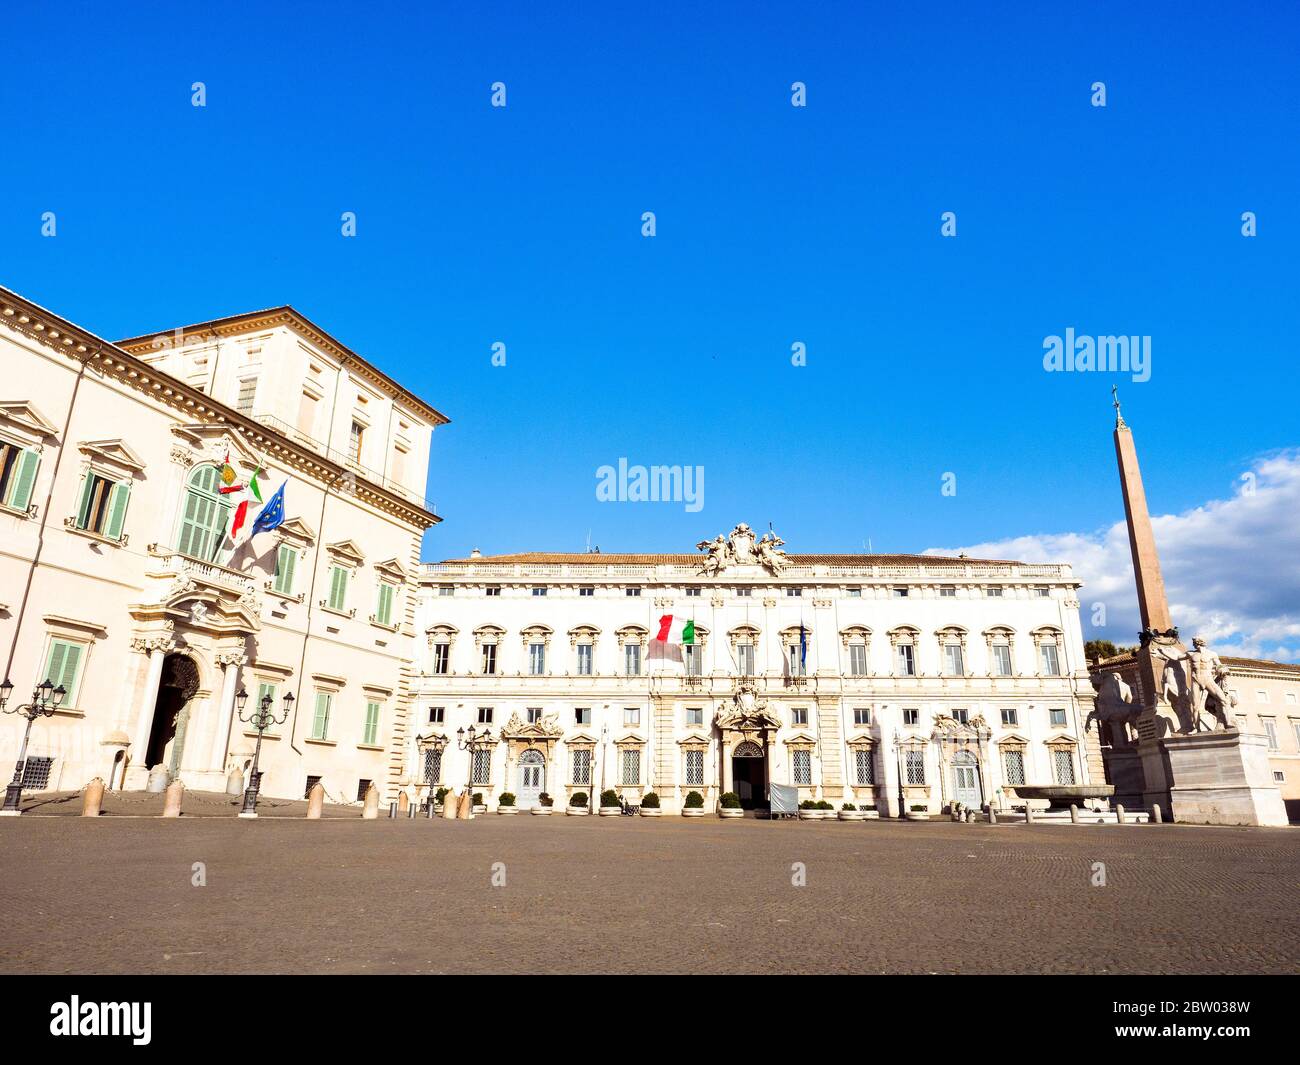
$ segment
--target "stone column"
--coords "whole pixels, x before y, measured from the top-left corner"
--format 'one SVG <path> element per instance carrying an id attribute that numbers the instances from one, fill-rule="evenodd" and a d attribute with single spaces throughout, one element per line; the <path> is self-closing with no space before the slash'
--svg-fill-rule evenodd
<path id="1" fill-rule="evenodd" d="M 146 653 L 148 657 L 148 671 L 132 734 L 131 754 L 133 766 L 147 771 L 149 767 L 145 763 L 165 656 L 176 647 L 169 633 L 133 638 L 132 645 L 133 650 Z"/>
<path id="2" fill-rule="evenodd" d="M 723 732 L 720 739 L 721 771 L 719 798 L 723 794 L 733 791 L 731 747 L 728 734 Z"/>
<path id="3" fill-rule="evenodd" d="M 211 750 L 208 762 L 210 768 L 219 773 L 224 773 L 226 755 L 234 721 L 235 699 L 239 687 L 238 680 L 240 667 L 245 664 L 247 658 L 241 653 L 220 653 L 214 659 L 223 669 L 223 682 L 217 710 Z"/>

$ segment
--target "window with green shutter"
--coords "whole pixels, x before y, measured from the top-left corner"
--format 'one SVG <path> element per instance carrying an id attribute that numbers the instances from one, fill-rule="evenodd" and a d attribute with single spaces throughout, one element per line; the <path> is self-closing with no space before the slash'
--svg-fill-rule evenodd
<path id="1" fill-rule="evenodd" d="M 176 546 L 178 553 L 204 561 L 214 561 L 221 547 L 233 507 L 219 494 L 220 474 L 217 466 L 206 464 L 195 467 L 191 473 L 186 488 Z"/>
<path id="2" fill-rule="evenodd" d="M 334 565 L 331 569 L 330 587 L 328 605 L 332 610 L 341 611 L 346 610 L 347 594 L 347 588 L 350 575 L 350 571 L 344 566 Z"/>
<path id="3" fill-rule="evenodd" d="M 394 586 L 385 582 L 380 582 L 378 590 L 378 599 L 376 611 L 376 619 L 381 625 L 392 625 Z"/>
<path id="4" fill-rule="evenodd" d="M 373 746 L 377 744 L 380 707 L 379 703 L 374 701 L 368 701 L 366 705 L 366 713 L 363 734 L 363 744 Z"/>
<path id="5" fill-rule="evenodd" d="M 92 470 L 87 472 L 82 483 L 75 524 L 77 529 L 117 540 L 121 538 L 130 488 L 129 483 L 115 481 L 98 472 Z"/>
<path id="6" fill-rule="evenodd" d="M 283 544 L 278 547 L 276 562 L 273 590 L 283 595 L 292 595 L 294 586 L 294 571 L 296 566 L 297 550 Z"/>
<path id="7" fill-rule="evenodd" d="M 7 441 L 0 440 L 0 504 L 24 513 L 30 505 L 40 456 L 35 450 L 22 448 Z"/>
<path id="8" fill-rule="evenodd" d="M 271 701 L 267 705 L 270 710 L 274 712 L 277 686 L 275 684 L 267 682 L 260 682 L 258 687 L 257 698 L 257 710 L 262 707 L 264 699 L 269 697 Z"/>
<path id="9" fill-rule="evenodd" d="M 312 739 L 323 740 L 328 738 L 328 732 L 332 698 L 331 693 L 318 691 L 315 695 L 315 705 L 311 735 Z"/>
<path id="10" fill-rule="evenodd" d="M 45 675 L 55 687 L 62 686 L 67 693 L 61 705 L 64 710 L 75 706 L 80 676 L 80 672 L 86 648 L 84 644 L 54 637 L 50 643 Z"/>

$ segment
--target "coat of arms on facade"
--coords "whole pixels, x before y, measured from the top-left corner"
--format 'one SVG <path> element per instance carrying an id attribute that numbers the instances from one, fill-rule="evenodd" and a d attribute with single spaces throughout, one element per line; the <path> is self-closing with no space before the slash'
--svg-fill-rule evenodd
<path id="1" fill-rule="evenodd" d="M 735 526 L 729 536 L 719 535 L 712 540 L 702 540 L 697 545 L 698 550 L 707 552 L 707 557 L 701 560 L 701 572 L 712 577 L 731 565 L 762 565 L 774 574 L 779 576 L 789 563 L 789 559 L 781 548 L 786 542 L 771 530 L 758 539 L 749 526 L 743 522 Z"/>
<path id="2" fill-rule="evenodd" d="M 767 702 L 759 698 L 757 687 L 750 683 L 742 682 L 733 694 L 730 704 L 719 710 L 715 720 L 719 728 L 746 731 L 758 729 L 774 729 L 780 727 L 780 722 L 767 708 Z"/>

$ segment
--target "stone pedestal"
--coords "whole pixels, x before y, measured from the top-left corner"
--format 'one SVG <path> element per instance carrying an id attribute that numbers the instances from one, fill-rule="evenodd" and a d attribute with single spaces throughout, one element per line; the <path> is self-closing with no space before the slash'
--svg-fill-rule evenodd
<path id="1" fill-rule="evenodd" d="M 1285 826 L 1288 822 L 1280 791 L 1273 782 L 1265 738 L 1231 729 L 1171 736 L 1161 741 L 1172 780 L 1170 791 L 1170 808 L 1173 821 L 1195 824 Z"/>

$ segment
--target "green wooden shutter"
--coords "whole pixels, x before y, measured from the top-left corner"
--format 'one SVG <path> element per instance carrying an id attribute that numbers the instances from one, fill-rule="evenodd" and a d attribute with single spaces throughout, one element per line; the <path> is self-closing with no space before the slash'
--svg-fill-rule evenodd
<path id="1" fill-rule="evenodd" d="M 40 456 L 36 451 L 28 449 L 21 452 L 18 457 L 8 504 L 16 510 L 26 511 L 30 503 Z"/>
<path id="2" fill-rule="evenodd" d="M 379 587 L 379 592 L 377 614 L 377 620 L 382 624 L 387 625 L 391 624 L 393 597 L 393 586 L 382 582 Z"/>
<path id="3" fill-rule="evenodd" d="M 348 573 L 344 567 L 336 566 L 332 568 L 329 606 L 333 609 L 341 611 L 345 608 Z"/>
<path id="4" fill-rule="evenodd" d="M 51 642 L 49 660 L 47 664 L 46 676 L 55 687 L 62 685 L 67 693 L 62 705 L 65 709 L 74 705 L 80 664 L 84 649 L 82 645 L 61 639 L 56 639 Z"/>
<path id="5" fill-rule="evenodd" d="M 291 595 L 293 591 L 295 569 L 297 552 L 286 545 L 280 545 L 277 554 L 275 581 L 274 587 L 277 592 L 286 595 Z"/>
<path id="6" fill-rule="evenodd" d="M 330 695 L 325 692 L 317 692 L 315 696 L 315 709 L 312 733 L 312 739 L 326 739 L 329 721 Z"/>
<path id="7" fill-rule="evenodd" d="M 114 484 L 109 505 L 107 526 L 104 535 L 113 540 L 121 540 L 124 522 L 131 489 L 131 485 L 128 481 Z"/>
<path id="8" fill-rule="evenodd" d="M 363 743 L 372 746 L 376 744 L 378 728 L 379 706 L 377 702 L 371 701 L 366 703 L 366 714 Z"/>
<path id="9" fill-rule="evenodd" d="M 77 520 L 76 524 L 78 529 L 85 530 L 89 519 L 89 512 L 92 495 L 92 490 L 95 479 L 93 473 L 87 472 L 83 480 L 77 510 Z"/>

